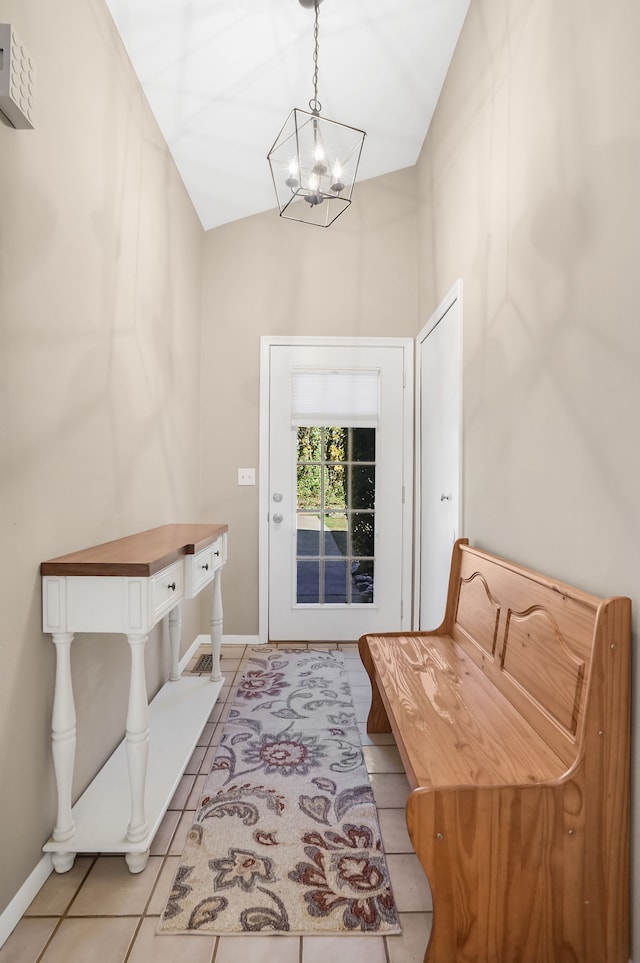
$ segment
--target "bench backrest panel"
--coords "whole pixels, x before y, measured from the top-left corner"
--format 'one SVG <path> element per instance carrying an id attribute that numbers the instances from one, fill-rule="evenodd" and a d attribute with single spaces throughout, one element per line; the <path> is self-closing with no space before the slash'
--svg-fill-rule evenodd
<path id="1" fill-rule="evenodd" d="M 598 609 L 601 600 L 458 542 L 455 550 L 447 613 L 451 623 L 447 631 L 569 766 L 573 762 L 581 734 Z M 460 552 L 456 565 L 455 551 Z"/>

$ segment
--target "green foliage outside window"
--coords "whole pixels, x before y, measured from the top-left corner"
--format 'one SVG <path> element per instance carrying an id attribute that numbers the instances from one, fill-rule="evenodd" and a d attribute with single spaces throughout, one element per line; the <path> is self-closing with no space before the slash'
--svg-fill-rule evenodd
<path id="1" fill-rule="evenodd" d="M 322 471 L 319 463 L 324 462 L 324 479 L 325 483 L 324 504 L 327 509 L 346 509 L 346 474 L 344 464 L 338 464 L 347 460 L 346 452 L 348 429 L 336 427 L 324 428 L 324 446 L 322 435 L 323 429 L 319 427 L 298 427 L 298 464 L 297 493 L 299 510 L 321 509 L 321 497 Z"/>

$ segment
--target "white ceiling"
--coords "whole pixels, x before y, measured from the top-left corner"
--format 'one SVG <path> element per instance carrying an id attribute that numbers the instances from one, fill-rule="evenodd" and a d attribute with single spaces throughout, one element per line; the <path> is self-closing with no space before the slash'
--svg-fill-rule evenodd
<path id="1" fill-rule="evenodd" d="M 313 93 L 313 11 L 293 0 L 106 0 L 149 102 L 205 230 L 276 206 L 276 201 L 266 156 L 293 106 L 306 110 Z M 362 180 L 413 165 L 417 161 L 470 0 L 324 0 L 319 9 L 319 92 L 323 116 L 367 131 L 357 180 Z"/>

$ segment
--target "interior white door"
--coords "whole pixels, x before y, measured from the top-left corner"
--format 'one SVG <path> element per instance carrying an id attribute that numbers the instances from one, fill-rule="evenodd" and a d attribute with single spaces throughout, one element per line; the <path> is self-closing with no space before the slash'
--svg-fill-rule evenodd
<path id="1" fill-rule="evenodd" d="M 461 393 L 461 288 L 460 281 L 432 317 L 418 337 L 416 346 L 418 447 L 416 486 L 419 506 L 416 601 L 418 610 L 413 620 L 420 629 L 427 630 L 438 627 L 444 615 L 453 542 L 459 537 L 461 524 L 461 443 L 462 422 Z"/>
<path id="2" fill-rule="evenodd" d="M 412 397 L 413 342 L 395 339 L 389 345 L 365 340 L 324 344 L 271 344 L 269 354 L 268 555 L 268 638 L 274 641 L 311 640 L 352 640 L 365 633 L 408 628 L 402 597 L 411 590 L 411 559 Z"/>

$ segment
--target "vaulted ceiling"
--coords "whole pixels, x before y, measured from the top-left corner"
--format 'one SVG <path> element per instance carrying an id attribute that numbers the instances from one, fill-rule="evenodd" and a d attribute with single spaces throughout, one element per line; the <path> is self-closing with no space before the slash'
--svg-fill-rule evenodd
<path id="1" fill-rule="evenodd" d="M 275 207 L 276 201 L 266 156 L 293 106 L 306 110 L 313 93 L 313 11 L 296 0 L 137 0 L 105 0 L 205 230 Z M 319 9 L 319 97 L 323 116 L 367 131 L 358 177 L 362 180 L 414 165 L 422 146 L 470 0 L 323 0 Z"/>

